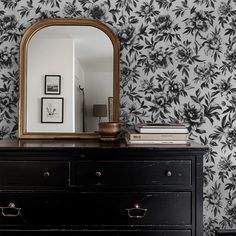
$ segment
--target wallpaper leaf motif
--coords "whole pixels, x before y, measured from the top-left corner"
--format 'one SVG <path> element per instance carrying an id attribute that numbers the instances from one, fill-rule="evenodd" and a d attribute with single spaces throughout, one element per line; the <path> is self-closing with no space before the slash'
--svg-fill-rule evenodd
<path id="1" fill-rule="evenodd" d="M 0 134 L 0 138 L 17 138 L 17 128 L 18 70 L 19 42 L 27 27 L 39 20 L 44 18 L 65 17 L 86 17 L 100 20 L 112 28 L 120 40 L 121 48 L 121 71 L 120 75 L 121 121 L 124 126 L 130 126 L 138 122 L 175 122 L 179 121 L 187 123 L 192 139 L 210 147 L 210 151 L 205 155 L 204 164 L 204 232 L 206 236 L 213 235 L 216 228 L 236 228 L 236 79 L 236 1 L 200 0 L 189 1 L 185 0 L 152 0 L 148 1 L 134 0 L 63 0 L 0 0 Z"/>

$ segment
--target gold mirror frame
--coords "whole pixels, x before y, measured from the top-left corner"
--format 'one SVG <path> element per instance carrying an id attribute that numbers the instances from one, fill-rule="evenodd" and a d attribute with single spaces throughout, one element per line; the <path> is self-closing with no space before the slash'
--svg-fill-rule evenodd
<path id="1" fill-rule="evenodd" d="M 27 132 L 26 127 L 26 106 L 27 96 L 26 92 L 27 80 L 27 46 L 30 40 L 35 33 L 44 28 L 50 26 L 89 26 L 94 27 L 104 32 L 110 39 L 112 43 L 113 47 L 113 112 L 113 122 L 119 122 L 119 93 L 120 85 L 119 81 L 120 75 L 120 51 L 119 42 L 116 36 L 112 30 L 107 26 L 103 23 L 97 20 L 89 19 L 52 18 L 42 20 L 34 24 L 27 29 L 22 38 L 20 44 L 20 61 L 19 66 L 20 71 L 19 92 L 19 97 L 18 110 L 19 114 L 18 127 L 18 138 L 21 139 L 71 139 L 75 138 L 84 139 L 95 139 L 100 138 L 98 134 L 94 132 L 63 132 L 59 133 L 55 132 Z"/>

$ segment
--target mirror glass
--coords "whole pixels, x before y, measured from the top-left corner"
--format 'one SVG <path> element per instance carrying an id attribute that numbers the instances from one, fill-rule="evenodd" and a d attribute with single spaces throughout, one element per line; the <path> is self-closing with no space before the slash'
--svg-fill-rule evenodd
<path id="1" fill-rule="evenodd" d="M 65 137 L 65 133 L 69 137 L 94 137 L 98 128 L 98 122 L 114 121 L 118 122 L 119 79 L 118 60 L 118 45 L 117 40 L 109 28 L 101 23 L 93 20 L 82 21 L 64 20 L 62 25 L 62 19 L 53 19 L 52 23 L 48 20 L 31 31 L 26 38 L 21 45 L 21 62 L 20 94 L 21 92 L 19 113 L 20 123 L 20 131 L 19 138 L 30 138 L 41 137 L 50 138 Z M 108 30 L 108 34 L 104 29 L 99 27 L 104 27 Z"/>

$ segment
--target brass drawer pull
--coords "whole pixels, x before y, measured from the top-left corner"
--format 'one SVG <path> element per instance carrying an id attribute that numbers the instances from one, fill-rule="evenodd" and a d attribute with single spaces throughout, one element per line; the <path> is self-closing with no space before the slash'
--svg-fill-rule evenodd
<path id="1" fill-rule="evenodd" d="M 139 204 L 133 204 L 135 205 L 131 208 L 126 209 L 127 211 L 127 215 L 128 213 L 129 218 L 141 219 L 145 217 L 147 210 L 146 208 L 141 208 Z"/>
<path id="2" fill-rule="evenodd" d="M 169 170 L 168 169 L 165 173 L 165 174 L 167 177 L 171 177 L 172 176 L 172 172 Z"/>
<path id="3" fill-rule="evenodd" d="M 21 208 L 17 208 L 14 203 L 9 203 L 7 207 L 0 207 L 2 214 L 5 217 L 16 217 L 20 215 Z M 9 210 L 9 214 L 8 212 Z"/>
<path id="4" fill-rule="evenodd" d="M 50 176 L 50 172 L 46 171 L 43 173 L 44 178 L 45 177 L 49 177 Z"/>
<path id="5" fill-rule="evenodd" d="M 95 176 L 100 177 L 102 176 L 102 173 L 100 171 L 96 171 L 98 172 L 95 172 Z"/>

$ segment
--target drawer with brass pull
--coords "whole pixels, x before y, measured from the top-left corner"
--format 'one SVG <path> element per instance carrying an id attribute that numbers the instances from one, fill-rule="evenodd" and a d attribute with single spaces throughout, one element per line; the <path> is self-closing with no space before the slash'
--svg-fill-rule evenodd
<path id="1" fill-rule="evenodd" d="M 57 187 L 67 187 L 69 180 L 69 164 L 66 162 L 60 162 L 38 161 L 0 161 L 0 188 L 9 187 L 7 188 L 23 186 L 40 187 L 54 186 Z"/>
<path id="2" fill-rule="evenodd" d="M 191 217 L 191 192 L 118 192 L 114 193 L 108 192 L 95 193 L 91 192 L 92 193 L 83 193 L 75 194 L 70 196 L 70 203 L 64 209 L 65 220 L 76 225 L 154 225 L 178 225 L 180 226 L 192 224 Z"/>
<path id="3" fill-rule="evenodd" d="M 60 215 L 60 207 L 63 203 L 63 198 L 57 193 L 36 193 L 38 194 L 30 193 L 1 193 L 0 200 L 0 225 L 37 225 L 44 224 L 46 225 L 51 224 L 55 224 L 57 221 L 57 219 Z"/>
<path id="4" fill-rule="evenodd" d="M 137 161 L 133 162 L 125 161 L 99 161 L 95 162 L 83 161 L 77 162 L 72 165 L 72 185 L 84 185 L 88 184 L 93 185 L 114 186 L 123 185 L 121 186 L 134 185 L 147 185 L 151 186 L 160 185 L 191 185 L 191 160 L 165 160 L 161 160 L 159 161 Z"/>

